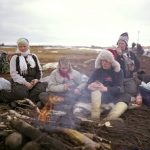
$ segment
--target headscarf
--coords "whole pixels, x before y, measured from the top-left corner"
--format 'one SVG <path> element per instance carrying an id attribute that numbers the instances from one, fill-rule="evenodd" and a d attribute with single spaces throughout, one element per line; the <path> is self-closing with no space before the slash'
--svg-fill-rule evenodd
<path id="1" fill-rule="evenodd" d="M 21 52 L 17 46 L 17 48 L 16 53 L 20 53 L 22 55 L 19 55 L 19 62 L 20 70 L 21 74 L 27 74 L 27 63 L 31 65 L 30 66 L 31 68 L 35 68 L 35 62 L 33 58 L 31 53 L 30 52 L 29 45 L 29 41 L 25 38 L 19 38 L 17 42 L 17 45 L 22 44 L 28 45 L 27 46 L 27 50 L 25 52 Z M 26 56 L 26 60 L 25 58 Z"/>

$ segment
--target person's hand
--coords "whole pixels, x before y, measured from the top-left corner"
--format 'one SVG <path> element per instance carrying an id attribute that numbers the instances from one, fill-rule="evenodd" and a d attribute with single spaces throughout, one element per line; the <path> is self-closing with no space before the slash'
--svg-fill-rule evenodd
<path id="1" fill-rule="evenodd" d="M 94 81 L 96 82 L 92 82 L 92 83 L 88 85 L 88 89 L 93 90 L 99 90 L 99 88 L 101 84 L 100 82 Z"/>
<path id="2" fill-rule="evenodd" d="M 37 79 L 33 79 L 30 83 L 34 86 L 37 84 L 39 80 Z"/>
<path id="3" fill-rule="evenodd" d="M 79 89 L 77 87 L 75 90 L 74 88 L 74 93 L 78 95 L 81 95 L 81 93 Z"/>
<path id="4" fill-rule="evenodd" d="M 71 90 L 70 89 L 70 85 L 65 83 L 64 86 L 65 91 Z"/>
<path id="5" fill-rule="evenodd" d="M 141 95 L 137 95 L 135 101 L 136 104 L 141 106 L 142 104 L 142 96 Z"/>
<path id="6" fill-rule="evenodd" d="M 117 47 L 116 50 L 119 55 L 122 55 L 122 51 L 120 47 Z"/>
<path id="7" fill-rule="evenodd" d="M 33 85 L 31 83 L 27 82 L 26 81 L 25 85 L 28 89 L 32 89 L 33 87 Z"/>
<path id="8" fill-rule="evenodd" d="M 105 86 L 101 83 L 99 86 L 99 90 L 102 92 L 106 92 L 108 90 L 106 86 Z"/>

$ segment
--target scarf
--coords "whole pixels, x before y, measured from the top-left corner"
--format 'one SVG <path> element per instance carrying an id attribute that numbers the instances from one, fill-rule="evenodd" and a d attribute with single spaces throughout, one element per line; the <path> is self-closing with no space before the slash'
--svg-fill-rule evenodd
<path id="1" fill-rule="evenodd" d="M 35 62 L 32 56 L 32 53 L 31 55 L 29 48 L 26 52 L 22 52 L 18 50 L 20 49 L 17 49 L 16 53 L 20 53 L 21 55 L 19 57 L 19 61 L 20 71 L 22 75 L 27 74 L 27 68 L 28 70 L 27 66 L 27 62 L 29 64 L 31 68 L 35 68 Z M 27 57 L 26 59 L 24 58 Z"/>
<path id="2" fill-rule="evenodd" d="M 62 72 L 60 69 L 59 71 L 60 75 L 64 78 L 68 78 L 66 79 L 70 80 L 69 71 L 67 72 Z"/>

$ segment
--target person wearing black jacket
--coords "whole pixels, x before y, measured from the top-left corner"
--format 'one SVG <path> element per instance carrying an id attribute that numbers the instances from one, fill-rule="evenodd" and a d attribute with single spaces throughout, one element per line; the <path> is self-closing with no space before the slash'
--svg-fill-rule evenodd
<path id="1" fill-rule="evenodd" d="M 100 115 L 100 110 L 101 104 L 107 104 L 112 103 L 115 105 L 108 115 L 105 120 L 112 120 L 117 118 L 121 116 L 126 110 L 128 106 L 128 104 L 131 98 L 130 95 L 124 93 L 123 86 L 123 80 L 124 78 L 122 69 L 120 68 L 120 64 L 115 60 L 112 53 L 107 50 L 103 50 L 103 52 L 102 50 L 96 59 L 95 63 L 95 67 L 96 69 L 93 73 L 88 82 L 88 89 L 91 90 L 91 100 L 92 104 L 91 115 L 92 119 L 99 119 Z"/>
<path id="2" fill-rule="evenodd" d="M 137 57 L 133 52 L 128 49 L 128 38 L 129 40 L 128 33 L 126 32 L 121 34 L 117 42 L 117 48 L 115 49 L 107 49 L 112 52 L 115 58 L 119 63 L 124 74 L 124 88 L 125 92 L 131 95 L 131 96 L 136 98 L 139 97 L 138 87 L 139 85 L 134 79 L 134 74 L 135 74 L 139 71 L 140 65 L 139 59 Z"/>

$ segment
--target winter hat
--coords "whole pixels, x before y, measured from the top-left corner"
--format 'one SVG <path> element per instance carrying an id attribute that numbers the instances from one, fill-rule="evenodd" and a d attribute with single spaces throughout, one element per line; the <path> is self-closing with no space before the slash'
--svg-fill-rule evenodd
<path id="1" fill-rule="evenodd" d="M 17 41 L 17 45 L 22 43 L 28 45 L 29 45 L 29 41 L 25 38 L 19 38 Z"/>
<path id="2" fill-rule="evenodd" d="M 95 61 L 95 68 L 98 69 L 102 67 L 100 61 L 102 60 L 106 60 L 111 63 L 112 63 L 112 68 L 113 68 L 115 72 L 119 72 L 120 70 L 120 65 L 114 58 L 113 54 L 108 50 L 102 50 L 97 57 Z"/>
<path id="3" fill-rule="evenodd" d="M 125 32 L 121 34 L 117 42 L 117 44 L 118 46 L 118 42 L 121 40 L 125 42 L 126 44 L 127 45 L 128 45 L 128 41 L 129 39 L 128 34 L 129 33 Z"/>

